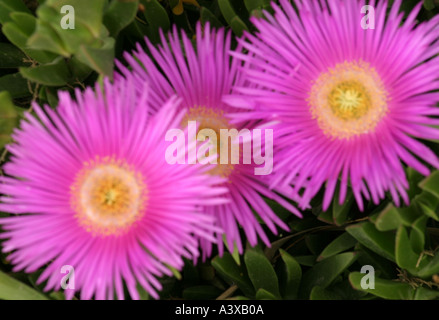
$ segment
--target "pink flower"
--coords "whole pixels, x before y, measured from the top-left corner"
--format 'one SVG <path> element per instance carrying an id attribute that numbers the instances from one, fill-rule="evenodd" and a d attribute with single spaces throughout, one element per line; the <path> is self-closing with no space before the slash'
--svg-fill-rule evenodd
<path id="1" fill-rule="evenodd" d="M 205 25 L 203 31 L 200 23 L 196 30 L 196 51 L 184 31 L 180 37 L 176 27 L 169 37 L 169 46 L 167 39 L 162 34 L 162 45 L 156 48 L 146 39 L 147 44 L 153 58 L 152 60 L 139 45 L 133 56 L 127 53 L 125 57 L 132 71 L 117 63 L 122 73 L 126 75 L 133 73 L 138 80 L 139 91 L 145 81 L 151 83 L 151 109 L 158 109 L 171 96 L 175 94 L 183 100 L 181 109 L 187 112 L 181 126 L 186 127 L 189 121 L 196 121 L 200 128 L 213 129 L 219 138 L 220 129 L 253 129 L 259 123 L 244 121 L 239 124 L 232 123 L 228 117 L 231 112 L 243 111 L 225 104 L 225 97 L 232 93 L 232 87 L 243 82 L 239 76 L 238 61 L 231 58 L 229 52 L 231 48 L 231 34 L 224 35 L 224 29 L 211 30 L 209 24 Z M 240 253 L 243 249 L 239 227 L 241 226 L 250 244 L 256 245 L 260 237 L 268 246 L 270 242 L 253 209 L 273 233 L 277 234 L 277 227 L 288 230 L 287 226 L 272 210 L 264 200 L 262 196 L 275 200 L 299 217 L 301 213 L 292 205 L 284 199 L 281 195 L 293 198 L 292 190 L 288 187 L 269 190 L 267 176 L 255 176 L 254 171 L 255 164 L 244 164 L 241 160 L 239 164 L 220 164 L 208 173 L 208 177 L 221 176 L 228 180 L 222 185 L 229 190 L 227 197 L 231 203 L 206 208 L 207 215 L 216 217 L 217 225 L 223 229 L 229 251 L 236 245 Z M 212 244 L 202 239 L 202 245 L 204 257 L 210 256 L 212 252 Z M 218 245 L 220 256 L 224 251 L 222 235 L 218 235 Z"/>
<path id="2" fill-rule="evenodd" d="M 135 285 L 140 284 L 151 296 L 157 298 L 161 285 L 157 278 L 166 275 L 172 275 L 170 268 L 181 269 L 184 264 L 183 258 L 195 259 L 199 256 L 198 237 L 208 241 L 215 241 L 213 233 L 217 231 L 210 216 L 203 214 L 199 205 L 209 206 L 225 202 L 221 196 L 227 189 L 214 186 L 224 182 L 219 178 L 205 176 L 205 168 L 198 166 L 185 167 L 167 165 L 164 156 L 166 147 L 164 137 L 166 130 L 177 125 L 185 114 L 177 111 L 178 101 L 175 97 L 166 102 L 154 117 L 150 116 L 147 106 L 149 88 L 145 84 L 142 96 L 136 95 L 132 79 L 120 80 L 113 85 L 106 81 L 103 92 L 98 86 L 95 93 L 90 87 L 83 92 L 76 91 L 76 103 L 66 91 L 59 94 L 59 106 L 56 111 L 46 107 L 33 106 L 38 117 L 27 114 L 13 137 L 16 142 L 8 147 L 12 160 L 3 166 L 6 176 L 0 178 L 0 211 L 18 214 L 0 219 L 3 231 L 3 252 L 11 252 L 8 257 L 14 266 L 14 271 L 34 272 L 48 264 L 37 282 L 47 281 L 46 290 L 61 288 L 61 268 L 66 265 L 74 268 L 75 288 L 65 290 L 70 299 L 75 291 L 81 291 L 81 298 L 113 299 L 116 294 L 119 299 L 124 299 L 124 281 L 132 299 L 140 298 Z"/>
<path id="3" fill-rule="evenodd" d="M 281 0 L 281 6 L 273 4 L 275 16 L 265 13 L 266 19 L 253 19 L 258 31 L 256 35 L 247 34 L 241 44 L 249 52 L 234 54 L 246 62 L 246 79 L 256 87 L 249 92 L 246 88 L 237 90 L 245 94 L 254 113 L 244 118 L 263 119 L 271 118 L 279 121 L 275 150 L 279 160 L 271 186 L 293 184 L 296 191 L 303 190 L 301 205 L 305 205 L 324 185 L 325 189 L 323 208 L 327 209 L 338 185 L 340 189 L 339 203 L 343 203 L 349 184 L 360 208 L 363 209 L 363 197 L 377 204 L 389 192 L 396 204 L 400 206 L 400 197 L 408 204 L 407 188 L 408 184 L 403 163 L 425 175 L 430 173 L 429 165 L 439 168 L 438 157 L 421 140 L 439 139 L 439 132 L 434 126 L 439 125 L 437 103 L 439 99 L 439 44 L 438 37 L 439 16 L 423 24 L 416 24 L 415 19 L 423 3 L 420 3 L 403 22 L 403 14 L 398 12 L 402 1 L 395 1 L 387 15 L 387 1 L 369 3 L 375 10 L 375 29 L 367 29 L 367 17 L 361 12 L 365 1 L 317 1 L 297 1 L 297 12 L 287 0 Z M 242 97 L 236 96 L 237 101 L 241 103 Z"/>

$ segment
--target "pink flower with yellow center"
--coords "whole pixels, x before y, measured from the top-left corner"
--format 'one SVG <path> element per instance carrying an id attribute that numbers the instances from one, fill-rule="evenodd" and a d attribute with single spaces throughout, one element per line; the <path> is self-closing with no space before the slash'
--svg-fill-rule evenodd
<path id="1" fill-rule="evenodd" d="M 183 100 L 181 107 L 186 113 L 180 127 L 187 127 L 189 121 L 197 121 L 198 130 L 211 129 L 220 137 L 220 129 L 235 129 L 239 131 L 245 128 L 251 130 L 255 127 L 255 123 L 249 122 L 234 123 L 229 120 L 228 114 L 242 110 L 228 105 L 223 99 L 232 92 L 232 88 L 237 84 L 242 82 L 239 71 L 239 62 L 230 56 L 231 42 L 231 34 L 224 35 L 224 29 L 211 30 L 209 24 L 205 25 L 203 31 L 201 24 L 197 24 L 195 48 L 184 32 L 180 36 L 176 29 L 169 35 L 169 40 L 162 34 L 162 45 L 156 48 L 146 39 L 152 59 L 139 44 L 133 56 L 127 53 L 125 57 L 130 67 L 130 71 L 120 63 L 116 63 L 124 75 L 135 74 L 139 92 L 144 81 L 151 83 L 151 108 L 156 110 L 171 96 L 175 94 Z M 270 242 L 256 215 L 255 211 L 272 232 L 277 234 L 277 227 L 287 230 L 287 226 L 266 203 L 262 196 L 276 201 L 299 217 L 301 213 L 280 195 L 293 198 L 292 190 L 288 187 L 272 190 L 268 189 L 268 176 L 257 176 L 254 172 L 255 164 L 245 164 L 241 160 L 238 164 L 219 164 L 208 172 L 210 178 L 218 176 L 224 178 L 228 181 L 222 185 L 230 191 L 226 196 L 231 202 L 217 206 L 205 208 L 207 215 L 216 217 L 218 226 L 224 230 L 224 236 L 230 251 L 236 246 L 241 253 L 243 249 L 239 226 L 241 226 L 250 244 L 256 245 L 259 237 L 269 246 Z M 210 256 L 212 252 L 212 244 L 201 239 L 204 256 Z M 224 249 L 222 236 L 218 235 L 218 247 L 221 255 Z M 218 151 L 221 146 L 218 140 Z"/>
<path id="2" fill-rule="evenodd" d="M 395 1 L 388 12 L 388 1 L 370 1 L 370 7 L 364 8 L 365 1 L 318 0 L 296 1 L 297 11 L 287 0 L 280 0 L 280 6 L 273 4 L 274 16 L 266 12 L 265 19 L 252 19 L 259 32 L 254 35 L 246 33 L 246 39 L 240 41 L 248 53 L 235 53 L 246 64 L 246 78 L 254 87 L 251 92 L 245 88 L 236 88 L 249 102 L 246 107 L 254 109 L 244 118 L 261 119 L 274 119 L 278 121 L 275 148 L 278 160 L 272 186 L 290 184 L 303 192 L 301 205 L 305 205 L 324 185 L 325 191 L 323 206 L 327 210 L 337 187 L 340 187 L 339 202 L 343 204 L 349 184 L 359 206 L 363 210 L 363 198 L 370 199 L 376 204 L 389 193 L 396 204 L 400 206 L 400 197 L 408 204 L 408 186 L 403 163 L 426 175 L 430 173 L 429 165 L 438 168 L 438 157 L 421 140 L 439 140 L 438 121 L 439 110 L 436 105 L 439 100 L 439 44 L 438 37 L 439 17 L 418 25 L 415 19 L 423 3 L 419 3 L 403 22 L 404 15 L 398 12 L 402 1 Z M 229 98 L 232 104 L 242 104 L 242 95 Z"/>
<path id="3" fill-rule="evenodd" d="M 124 298 L 124 282 L 131 298 L 140 298 L 136 288 L 139 284 L 153 297 L 158 298 L 157 291 L 162 287 L 157 278 L 166 275 L 172 276 L 171 268 L 181 269 L 184 264 L 183 258 L 196 259 L 199 255 L 198 238 L 214 242 L 217 230 L 211 217 L 202 213 L 201 206 L 216 205 L 225 201 L 219 196 L 228 190 L 219 186 L 223 181 L 219 178 L 205 176 L 205 168 L 198 166 L 185 167 L 168 165 L 164 157 L 166 147 L 164 137 L 167 129 L 180 123 L 185 114 L 177 111 L 179 100 L 174 97 L 164 104 L 159 112 L 151 116 L 147 107 L 149 87 L 145 85 L 142 95 L 136 95 L 132 79 L 120 79 L 115 85 L 105 81 L 104 89 L 96 88 L 96 92 L 89 88 L 83 92 L 76 91 L 76 103 L 66 91 L 59 94 L 59 107 L 55 110 L 34 105 L 36 117 L 28 113 L 13 136 L 15 143 L 8 146 L 12 159 L 3 166 L 5 176 L 0 177 L 0 211 L 15 214 L 1 219 L 3 248 L 16 271 L 34 272 L 45 267 L 37 283 L 47 281 L 46 290 L 60 290 L 63 266 L 74 267 L 74 287 L 65 291 L 69 299 L 78 290 L 82 299 L 103 299 Z"/>

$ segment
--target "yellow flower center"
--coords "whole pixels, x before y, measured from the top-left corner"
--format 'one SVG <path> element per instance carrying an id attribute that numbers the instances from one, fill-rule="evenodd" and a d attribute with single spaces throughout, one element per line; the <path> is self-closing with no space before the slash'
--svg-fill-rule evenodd
<path id="1" fill-rule="evenodd" d="M 211 129 L 216 133 L 217 139 L 217 144 L 216 148 L 217 152 L 217 165 L 211 170 L 208 173 L 212 175 L 217 175 L 223 177 L 228 177 L 232 173 L 234 166 L 231 162 L 231 147 L 234 142 L 228 141 L 228 150 L 229 160 L 227 164 L 220 164 L 220 152 L 222 144 L 220 137 L 220 129 L 232 129 L 222 110 L 215 110 L 211 108 L 197 106 L 189 109 L 182 123 L 183 127 L 187 126 L 189 121 L 196 121 L 198 128 L 197 137 L 202 129 Z"/>
<path id="2" fill-rule="evenodd" d="M 105 236 L 110 235 L 118 235 L 124 232 L 135 222 L 140 219 L 143 215 L 147 198 L 146 193 L 146 189 L 142 175 L 132 170 L 125 162 L 107 157 L 102 159 L 98 158 L 84 164 L 84 168 L 78 173 L 74 183 L 71 187 L 71 197 L 72 207 L 75 212 L 80 225 L 93 234 Z"/>
<path id="3" fill-rule="evenodd" d="M 312 117 L 317 120 L 319 126 L 325 134 L 333 138 L 342 139 L 346 139 L 373 131 L 383 117 L 387 112 L 388 95 L 380 78 L 376 71 L 363 61 L 357 62 L 347 62 L 337 65 L 326 73 L 322 73 L 312 87 L 308 102 L 310 107 Z"/>

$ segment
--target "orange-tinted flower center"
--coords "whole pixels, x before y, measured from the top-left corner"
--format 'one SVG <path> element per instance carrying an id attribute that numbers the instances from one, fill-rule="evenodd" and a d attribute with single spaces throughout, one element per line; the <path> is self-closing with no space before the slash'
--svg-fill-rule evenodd
<path id="1" fill-rule="evenodd" d="M 347 62 L 337 65 L 326 73 L 322 73 L 312 87 L 309 99 L 308 101 L 313 118 L 317 120 L 319 126 L 325 134 L 333 138 L 342 139 L 348 139 L 355 136 L 372 132 L 376 127 L 388 110 L 387 104 L 388 100 L 388 95 L 380 78 L 375 69 L 371 68 L 366 62 L 361 61 L 359 62 Z"/>
<path id="2" fill-rule="evenodd" d="M 141 174 L 134 171 L 124 162 L 108 158 L 101 159 L 97 159 L 84 164 L 84 168 L 78 174 L 74 183 L 71 188 L 71 192 L 72 206 L 75 212 L 79 222 L 87 231 L 97 235 L 115 235 L 123 233 L 136 221 L 143 215 L 147 199 L 145 186 Z"/>

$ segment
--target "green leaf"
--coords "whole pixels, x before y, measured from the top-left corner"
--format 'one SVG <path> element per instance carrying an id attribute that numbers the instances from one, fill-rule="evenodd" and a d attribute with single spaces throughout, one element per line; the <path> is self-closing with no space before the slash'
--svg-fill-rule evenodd
<path id="1" fill-rule="evenodd" d="M 319 286 L 315 286 L 312 290 L 310 294 L 310 300 L 344 300 L 341 296 L 336 293 L 335 293 L 330 290 L 323 288 Z"/>
<path id="2" fill-rule="evenodd" d="M 242 36 L 244 30 L 248 30 L 248 27 L 246 25 L 236 13 L 232 5 L 229 0 L 218 0 L 218 4 L 223 15 L 228 24 L 230 25 L 234 33 L 238 36 Z"/>
<path id="3" fill-rule="evenodd" d="M 137 284 L 137 289 L 140 299 L 141 300 L 145 300 L 143 301 L 150 300 L 150 296 L 148 292 L 143 288 L 143 286 L 138 283 Z"/>
<path id="4" fill-rule="evenodd" d="M 16 47 L 10 44 L 6 43 L 0 43 L 0 68 L 17 68 L 21 66 L 25 66 L 26 65 L 24 61 L 26 58 L 25 54 L 20 50 Z"/>
<path id="5" fill-rule="evenodd" d="M 395 257 L 394 253 L 395 249 L 395 241 L 394 239 L 395 235 L 390 232 L 381 232 L 376 229 L 373 223 L 365 222 L 361 223 L 347 227 L 346 231 L 352 236 L 365 246 L 375 252 L 392 261 L 395 261 Z"/>
<path id="6" fill-rule="evenodd" d="M 274 295 L 266 290 L 262 288 L 260 288 L 256 293 L 256 299 L 259 300 L 278 300 L 279 298 Z"/>
<path id="7" fill-rule="evenodd" d="M 377 270 L 377 274 L 382 274 L 386 278 L 393 279 L 396 275 L 396 271 L 395 264 L 389 260 L 377 254 L 371 250 L 364 246 L 358 243 L 354 249 L 361 254 L 359 254 L 358 263 L 361 265 L 372 265 Z"/>
<path id="8" fill-rule="evenodd" d="M 313 287 L 318 286 L 325 288 L 329 286 L 334 280 L 356 260 L 357 256 L 355 253 L 349 252 L 348 253 L 344 253 L 330 257 L 316 264 L 308 271 L 304 274 L 300 290 L 300 295 L 301 299 L 305 299 L 309 298 Z"/>
<path id="9" fill-rule="evenodd" d="M 423 287 L 419 287 L 415 292 L 413 299 L 416 300 L 430 300 L 437 299 L 439 296 L 439 290 L 434 290 Z"/>
<path id="10" fill-rule="evenodd" d="M 10 13 L 19 11 L 22 12 L 30 13 L 29 9 L 27 8 L 21 0 L 0 0 L 0 24 L 4 24 L 11 21 Z"/>
<path id="11" fill-rule="evenodd" d="M 105 25 L 110 32 L 111 36 L 116 37 L 119 32 L 131 23 L 134 19 L 138 10 L 139 0 L 113 0 L 108 7 L 105 12 L 104 16 L 103 21 Z"/>
<path id="12" fill-rule="evenodd" d="M 419 185 L 422 189 L 427 191 L 434 195 L 437 198 L 439 198 L 439 171 L 437 170 L 436 170 L 425 179 L 419 183 Z"/>
<path id="13" fill-rule="evenodd" d="M 75 29 L 71 29 L 63 30 L 60 24 L 63 17 L 59 10 L 46 5 L 38 7 L 37 13 L 38 17 L 36 25 L 35 31 L 29 39 L 27 43 L 30 48 L 41 50 L 45 50 L 68 57 L 74 52 L 73 46 L 76 49 L 81 43 L 78 34 L 81 34 L 82 43 L 90 43 L 90 38 L 94 39 L 91 33 L 87 28 L 85 34 L 83 33 L 84 27 L 75 21 Z"/>
<path id="14" fill-rule="evenodd" d="M 318 215 L 317 219 L 328 224 L 332 224 L 334 223 L 333 214 L 332 210 L 328 210 L 324 211 L 321 211 Z"/>
<path id="15" fill-rule="evenodd" d="M 5 145 L 11 141 L 10 135 L 13 131 L 13 129 L 17 126 L 19 117 L 19 113 L 17 109 L 12 102 L 11 95 L 6 91 L 1 91 L 0 94 L 0 149 L 2 149 Z"/>
<path id="16" fill-rule="evenodd" d="M 220 291 L 217 287 L 201 285 L 203 286 L 197 286 L 188 288 L 183 291 L 183 299 L 192 300 L 205 300 L 214 299 L 221 295 L 221 289 Z"/>
<path id="17" fill-rule="evenodd" d="M 87 47 L 82 45 L 77 55 L 78 60 L 87 65 L 102 75 L 112 78 L 114 65 L 114 48 L 115 40 L 112 38 L 108 38 L 105 43 L 103 47 L 98 49 Z"/>
<path id="18" fill-rule="evenodd" d="M 345 232 L 334 240 L 322 251 L 320 255 L 317 259 L 317 261 L 320 261 L 330 257 L 354 247 L 357 242 L 357 240 L 350 235 L 351 234 Z"/>
<path id="19" fill-rule="evenodd" d="M 29 56 L 38 62 L 42 63 L 46 63 L 50 62 L 54 60 L 56 56 L 55 54 L 40 50 L 31 49 L 27 44 L 27 42 L 34 30 L 36 25 L 36 21 L 35 17 L 30 14 L 16 12 L 10 16 L 14 17 L 14 22 L 8 22 L 3 25 L 2 30 L 7 39 Z"/>
<path id="20" fill-rule="evenodd" d="M 65 61 L 62 57 L 58 57 L 54 62 L 36 67 L 32 68 L 20 68 L 20 71 L 23 76 L 31 81 L 41 84 L 51 86 L 62 86 L 66 84 L 69 80 L 71 76 L 69 70 Z"/>
<path id="21" fill-rule="evenodd" d="M 19 281 L 11 277 L 4 272 L 0 271 L 0 299 L 9 300 L 48 300 L 47 297 L 26 285 Z"/>
<path id="22" fill-rule="evenodd" d="M 314 266 L 316 259 L 314 255 L 307 255 L 305 256 L 295 256 L 295 260 L 301 265 L 305 266 L 310 267 Z"/>
<path id="23" fill-rule="evenodd" d="M 236 36 L 240 37 L 243 35 L 244 31 L 248 31 L 249 30 L 246 24 L 244 23 L 240 17 L 236 16 L 233 18 L 232 19 L 230 25 L 233 31 Z"/>
<path id="24" fill-rule="evenodd" d="M 260 9 L 264 7 L 266 5 L 270 3 L 270 0 L 244 0 L 245 6 L 248 12 L 250 12 L 256 9 Z"/>
<path id="25" fill-rule="evenodd" d="M 75 56 L 74 56 L 66 62 L 70 71 L 72 75 L 72 80 L 75 81 L 82 81 L 84 80 L 91 74 L 92 70 L 89 66 L 83 63 Z"/>
<path id="26" fill-rule="evenodd" d="M 395 256 L 396 262 L 400 268 L 411 270 L 415 268 L 419 257 L 412 249 L 408 236 L 407 232 L 406 227 L 402 226 L 397 231 L 396 239 Z"/>
<path id="27" fill-rule="evenodd" d="M 428 218 L 427 216 L 423 216 L 416 220 L 412 227 L 412 229 L 410 233 L 410 241 L 412 249 L 418 254 L 419 254 L 424 251 L 425 243 L 425 237 L 426 225 Z"/>
<path id="28" fill-rule="evenodd" d="M 147 30 L 149 39 L 154 43 L 158 43 L 160 41 L 159 32 L 160 28 L 165 33 L 170 29 L 170 23 L 168 15 L 166 11 L 160 3 L 156 0 L 140 0 L 143 5 L 145 6 L 145 10 L 143 14 L 148 24 Z"/>
<path id="29" fill-rule="evenodd" d="M 278 279 L 273 267 L 270 262 L 264 254 L 260 251 L 254 248 L 247 250 L 244 255 L 244 258 L 248 273 L 250 279 L 256 291 L 262 288 L 279 298 L 280 298 L 279 288 L 278 283 Z"/>
<path id="30" fill-rule="evenodd" d="M 45 50 L 66 57 L 70 57 L 70 53 L 68 49 L 64 45 L 64 43 L 54 28 L 48 23 L 41 19 L 37 19 L 36 32 L 28 39 L 27 43 L 28 47 L 37 50 Z"/>
<path id="31" fill-rule="evenodd" d="M 228 252 L 224 253 L 222 258 L 216 256 L 212 261 L 212 265 L 216 270 L 218 272 L 224 277 L 228 280 L 234 283 L 243 291 L 246 296 L 254 296 L 255 292 L 248 277 L 240 267 L 236 263 L 233 258 Z"/>
<path id="32" fill-rule="evenodd" d="M 424 5 L 425 9 L 430 11 L 434 9 L 435 7 L 435 5 L 434 0 L 424 0 Z"/>
<path id="33" fill-rule="evenodd" d="M 223 236 L 223 242 L 225 246 L 229 252 L 232 252 L 232 254 L 231 254 L 237 265 L 240 266 L 241 264 L 239 251 L 237 246 L 236 243 L 233 244 L 233 250 L 231 250 L 232 248 L 230 248 L 225 234 Z"/>
<path id="34" fill-rule="evenodd" d="M 377 230 L 382 231 L 396 230 L 402 223 L 402 220 L 399 213 L 397 208 L 396 208 L 391 204 L 389 204 L 384 210 L 379 213 L 375 223 Z"/>
<path id="35" fill-rule="evenodd" d="M 439 204 L 439 198 L 436 198 L 434 195 L 427 191 L 423 191 L 420 195 L 415 196 L 415 200 L 418 205 L 423 213 L 427 216 L 434 219 L 434 220 L 439 221 L 439 215 L 437 211 L 437 208 Z"/>
<path id="36" fill-rule="evenodd" d="M 425 279 L 431 278 L 435 274 L 439 273 L 439 254 L 437 251 L 433 257 L 432 257 L 424 255 L 424 258 L 422 259 L 420 265 L 422 266 L 416 272 L 416 276 Z"/>
<path id="37" fill-rule="evenodd" d="M 16 74 L 11 74 L 1 77 L 0 78 L 0 91 L 8 91 L 13 98 L 22 98 L 27 97 L 31 95 L 28 88 L 28 81 L 22 77 L 21 73 L 14 73 Z"/>
<path id="38" fill-rule="evenodd" d="M 366 275 L 358 272 L 354 272 L 349 275 L 349 279 L 352 285 L 355 289 L 370 293 L 374 295 L 385 299 L 398 300 L 428 299 L 438 298 L 439 294 L 439 291 L 435 290 L 431 290 L 421 287 L 417 289 L 413 289 L 408 283 L 399 282 L 377 278 L 375 278 L 375 288 L 363 289 L 361 286 L 361 279 Z"/>
<path id="39" fill-rule="evenodd" d="M 302 276 L 302 271 L 300 266 L 298 262 L 289 254 L 285 250 L 279 249 L 283 261 L 285 264 L 286 272 L 286 276 L 283 294 L 284 299 L 292 300 L 297 298 L 299 288 Z"/>
<path id="40" fill-rule="evenodd" d="M 39 10 L 44 7 L 51 7 L 56 12 L 57 24 L 59 27 L 62 18 L 64 17 L 64 14 L 61 14 L 61 8 L 65 5 L 71 5 L 74 7 L 75 19 L 75 29 L 77 25 L 85 25 L 91 32 L 95 38 L 99 38 L 102 31 L 103 12 L 106 0 L 76 0 L 73 2 L 70 0 L 47 0 L 44 5 L 40 6 Z M 72 30 L 63 30 L 67 32 Z"/>
<path id="41" fill-rule="evenodd" d="M 353 196 L 352 191 L 349 190 L 346 196 L 346 198 L 343 204 L 341 206 L 339 203 L 339 188 L 337 188 L 333 200 L 332 211 L 333 209 L 333 214 L 332 214 L 335 224 L 339 226 L 343 225 L 346 221 L 349 213 L 355 200 Z"/>
<path id="42" fill-rule="evenodd" d="M 223 27 L 223 25 L 213 13 L 205 7 L 202 7 L 201 9 L 200 16 L 201 22 L 204 24 L 208 22 L 209 22 L 212 27 L 219 28 Z"/>

